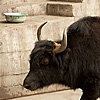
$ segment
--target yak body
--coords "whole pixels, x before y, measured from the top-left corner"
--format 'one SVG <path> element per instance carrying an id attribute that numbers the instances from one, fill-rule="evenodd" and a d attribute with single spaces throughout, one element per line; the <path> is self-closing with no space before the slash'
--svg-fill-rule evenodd
<path id="1" fill-rule="evenodd" d="M 36 42 L 35 47 L 32 51 L 31 55 L 30 56 L 30 69 L 29 73 L 25 79 L 24 82 L 24 87 L 28 89 L 33 90 L 56 83 L 66 85 L 64 86 L 68 86 L 72 89 L 75 89 L 80 88 L 83 90 L 83 94 L 80 100 L 96 100 L 100 95 L 100 18 L 98 17 L 85 17 L 70 25 L 66 34 L 67 34 L 67 47 L 63 52 L 56 54 L 53 53 L 53 49 L 55 48 L 54 42 L 52 41 L 45 40 Z M 61 43 L 61 41 L 58 41 L 58 43 Z M 67 100 L 67 96 L 66 99 Z"/>

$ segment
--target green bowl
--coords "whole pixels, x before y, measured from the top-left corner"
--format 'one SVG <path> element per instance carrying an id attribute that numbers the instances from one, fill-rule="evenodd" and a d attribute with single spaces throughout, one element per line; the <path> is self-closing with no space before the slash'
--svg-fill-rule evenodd
<path id="1" fill-rule="evenodd" d="M 15 13 L 4 13 L 5 17 L 7 22 L 17 22 L 15 23 L 24 22 L 26 19 L 26 15 L 29 15 L 27 14 Z"/>

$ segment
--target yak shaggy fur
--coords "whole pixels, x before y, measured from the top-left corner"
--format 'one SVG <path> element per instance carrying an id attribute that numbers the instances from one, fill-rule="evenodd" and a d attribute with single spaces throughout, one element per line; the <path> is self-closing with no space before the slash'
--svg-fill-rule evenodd
<path id="1" fill-rule="evenodd" d="M 66 85 L 64 86 L 68 86 L 72 89 L 75 89 L 80 88 L 83 90 L 83 94 L 80 100 L 96 100 L 100 95 L 100 18 L 98 17 L 85 17 L 81 19 L 72 24 L 68 27 L 67 36 L 67 40 L 68 44 L 66 50 L 63 51 L 63 52 L 56 54 L 53 53 L 54 47 L 55 49 L 54 42 L 52 41 L 44 40 L 36 42 L 35 44 L 35 48 L 33 49 L 31 54 L 30 57 L 30 69 L 29 73 L 25 79 L 23 84 L 27 84 L 26 88 L 32 90 L 33 90 L 56 83 Z M 56 41 L 57 43 L 61 43 L 61 41 Z M 67 96 L 66 99 L 67 100 Z"/>

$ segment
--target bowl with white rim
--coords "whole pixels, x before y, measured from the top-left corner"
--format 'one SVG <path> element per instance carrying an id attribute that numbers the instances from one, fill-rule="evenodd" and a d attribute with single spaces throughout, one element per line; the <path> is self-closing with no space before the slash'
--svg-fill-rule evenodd
<path id="1" fill-rule="evenodd" d="M 16 23 L 20 22 L 24 22 L 26 20 L 26 16 L 29 14 L 16 13 L 4 13 L 5 17 L 7 22 L 16 22 Z"/>

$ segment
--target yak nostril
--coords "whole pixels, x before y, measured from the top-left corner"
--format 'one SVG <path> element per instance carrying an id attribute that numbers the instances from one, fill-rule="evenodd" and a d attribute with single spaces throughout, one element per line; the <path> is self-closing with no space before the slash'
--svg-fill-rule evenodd
<path id="1" fill-rule="evenodd" d="M 27 86 L 24 88 L 28 89 L 31 89 L 31 86 Z"/>
<path id="2" fill-rule="evenodd" d="M 31 86 L 27 84 L 22 85 L 27 89 L 31 89 Z"/>

